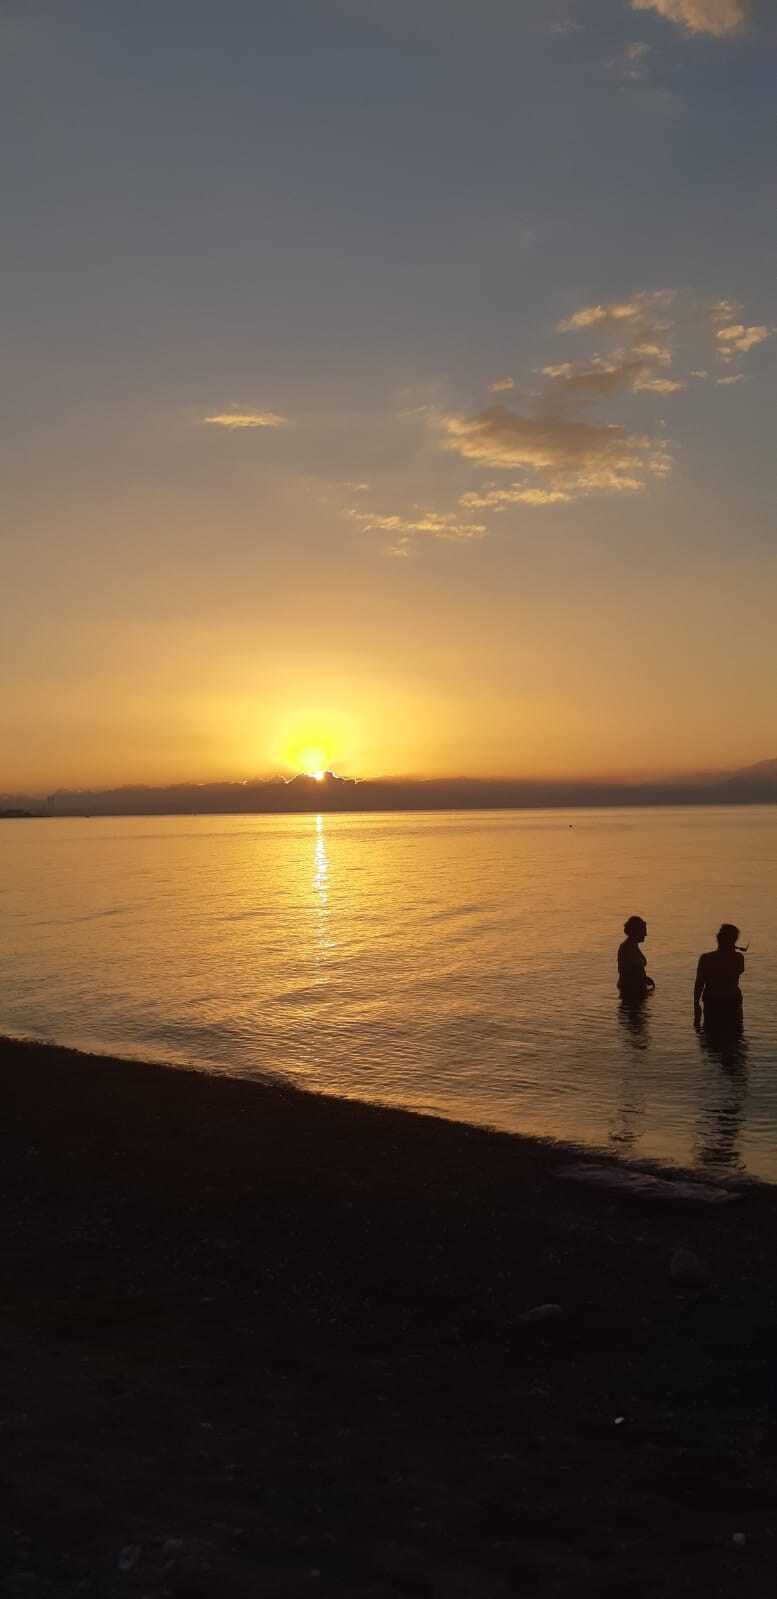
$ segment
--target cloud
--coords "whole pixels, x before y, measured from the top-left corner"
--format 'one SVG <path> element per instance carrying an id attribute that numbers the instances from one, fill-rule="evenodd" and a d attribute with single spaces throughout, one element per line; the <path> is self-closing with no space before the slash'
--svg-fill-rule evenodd
<path id="1" fill-rule="evenodd" d="M 595 357 L 591 362 L 566 362 L 541 368 L 539 373 L 550 380 L 541 399 L 545 407 L 561 403 L 568 409 L 575 409 L 604 400 L 619 391 L 630 390 L 635 393 L 646 391 L 669 394 L 686 387 L 685 381 L 653 375 L 655 364 L 663 365 L 671 361 L 671 353 L 662 351 L 654 353 L 655 347 L 647 347 L 651 354 L 641 354 L 641 346 L 633 350 L 617 351 L 610 362 Z"/>
<path id="2" fill-rule="evenodd" d="M 741 323 L 736 323 L 729 326 L 719 328 L 716 334 L 720 354 L 726 359 L 732 358 L 735 353 L 746 353 L 772 336 L 773 330 L 763 325 L 747 327 Z"/>
<path id="3" fill-rule="evenodd" d="M 470 492 L 463 495 L 458 503 L 466 509 L 487 509 L 499 512 L 507 505 L 521 503 L 534 507 L 555 504 L 570 503 L 575 496 L 562 490 L 549 490 L 528 487 L 522 484 L 514 483 L 507 490 L 487 489 L 480 492 Z"/>
<path id="4" fill-rule="evenodd" d="M 742 27 L 749 19 L 751 12 L 751 0 L 631 0 L 631 8 L 635 11 L 653 10 L 663 17 L 684 27 L 691 33 L 706 33 L 716 37 L 724 37 Z"/>
<path id="5" fill-rule="evenodd" d="M 673 464 L 665 441 L 629 431 L 618 422 L 587 418 L 586 410 L 610 402 L 621 394 L 672 394 L 686 387 L 686 380 L 667 375 L 672 359 L 671 339 L 673 322 L 666 314 L 675 297 L 673 291 L 640 292 L 627 299 L 584 306 L 560 323 L 557 330 L 565 334 L 590 332 L 606 337 L 617 346 L 606 357 L 598 354 L 587 360 L 561 360 L 536 369 L 544 384 L 521 411 L 496 402 L 472 416 L 449 415 L 440 419 L 443 447 L 480 466 L 521 473 L 521 480 L 503 488 L 491 483 L 459 500 L 462 508 L 497 512 L 512 504 L 539 506 L 563 504 L 587 495 L 644 491 L 652 479 L 666 475 Z"/>
<path id="6" fill-rule="evenodd" d="M 610 67 L 616 70 L 622 78 L 631 81 L 642 81 L 646 75 L 647 59 L 653 52 L 653 46 L 643 41 L 633 41 L 626 48 L 623 53 L 613 58 L 609 63 Z"/>
<path id="7" fill-rule="evenodd" d="M 739 357 L 777 331 L 764 325 L 745 325 L 740 308 L 727 298 L 706 306 L 666 288 L 582 306 L 556 325 L 558 333 L 596 339 L 604 348 L 584 359 L 557 359 L 534 369 L 539 381 L 533 394 L 505 403 L 500 393 L 515 388 L 514 378 L 497 379 L 489 386 L 495 400 L 473 414 L 431 412 L 442 448 L 490 476 L 490 480 L 460 495 L 456 514 L 414 510 L 407 516 L 386 516 L 351 510 L 361 526 L 387 533 L 406 545 L 416 535 L 462 539 L 483 538 L 489 519 L 516 505 L 535 508 L 562 506 L 593 495 L 639 495 L 673 471 L 673 453 L 658 420 L 651 431 L 639 430 L 609 415 L 590 414 L 594 407 L 612 408 L 619 397 L 673 395 L 688 388 L 691 379 L 709 379 L 710 371 L 699 366 L 676 375 L 672 368 L 675 343 L 681 337 L 697 361 L 706 357 L 696 350 L 700 334 L 724 361 Z M 739 383 L 743 375 L 716 378 L 719 383 Z M 484 521 L 468 521 L 479 512 Z M 510 474 L 500 482 L 497 473 Z"/>
<path id="8" fill-rule="evenodd" d="M 232 430 L 264 428 L 275 428 L 289 424 L 289 418 L 270 412 L 262 412 L 256 413 L 231 411 L 212 414 L 203 419 L 206 424 L 212 425 Z"/>
<path id="9" fill-rule="evenodd" d="M 447 416 L 443 421 L 445 447 L 480 465 L 505 469 L 527 469 L 536 475 L 537 482 L 528 486 L 573 497 L 599 492 L 639 491 L 645 488 L 649 472 L 663 472 L 668 458 L 664 444 L 645 437 L 629 435 L 621 425 L 583 420 L 562 413 L 527 416 L 496 404 L 471 417 Z"/>
<path id="10" fill-rule="evenodd" d="M 667 344 L 660 345 L 656 343 L 644 342 L 632 346 L 632 354 L 641 357 L 646 361 L 660 365 L 671 365 L 672 357 L 671 349 Z"/>
<path id="11" fill-rule="evenodd" d="M 685 381 L 656 377 L 638 379 L 633 386 L 635 392 L 646 391 L 667 394 L 676 392 L 683 389 L 687 386 Z"/>
<path id="12" fill-rule="evenodd" d="M 718 377 L 715 381 L 717 386 L 735 385 L 749 381 L 748 375 L 743 373 L 722 377 Z"/>
<path id="13" fill-rule="evenodd" d="M 713 304 L 706 313 L 710 320 L 716 323 L 733 321 L 742 311 L 742 306 L 737 303 L 724 299 Z"/>
<path id="14" fill-rule="evenodd" d="M 590 362 L 565 362 L 540 368 L 540 374 L 548 378 L 549 382 L 542 398 L 545 407 L 561 404 L 567 408 L 579 409 L 583 405 L 595 403 L 609 397 L 617 391 L 636 387 L 639 381 L 650 369 L 646 361 L 629 353 L 619 352 L 614 359 L 608 362 L 596 357 Z"/>
<path id="15" fill-rule="evenodd" d="M 441 513 L 425 510 L 419 510 L 407 517 L 395 514 L 387 515 L 351 508 L 348 512 L 349 517 L 360 524 L 364 532 L 377 531 L 399 536 L 405 543 L 410 535 L 425 534 L 438 539 L 461 540 L 478 540 L 485 536 L 488 530 L 485 524 L 465 521 L 455 513 Z"/>
<path id="16" fill-rule="evenodd" d="M 598 328 L 604 331 L 624 331 L 627 326 L 641 323 L 661 327 L 662 323 L 655 324 L 656 315 L 666 310 L 674 299 L 674 291 L 663 290 L 650 293 L 641 292 L 628 301 L 582 307 L 571 317 L 557 324 L 557 331 L 563 333 Z"/>

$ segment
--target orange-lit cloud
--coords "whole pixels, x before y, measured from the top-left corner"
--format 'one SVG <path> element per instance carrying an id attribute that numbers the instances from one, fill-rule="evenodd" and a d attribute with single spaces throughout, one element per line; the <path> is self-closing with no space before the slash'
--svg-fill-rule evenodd
<path id="1" fill-rule="evenodd" d="M 480 492 L 471 491 L 461 496 L 459 503 L 467 509 L 489 509 L 497 512 L 512 504 L 525 504 L 534 507 L 568 503 L 575 497 L 571 494 L 560 490 L 545 490 L 514 483 L 507 489 L 487 488 Z"/>
<path id="2" fill-rule="evenodd" d="M 289 419 L 281 415 L 271 412 L 249 412 L 229 411 L 216 413 L 208 416 L 203 419 L 206 424 L 220 427 L 230 430 L 273 428 L 289 425 Z"/>
<path id="3" fill-rule="evenodd" d="M 399 543 L 402 550 L 406 549 L 410 535 L 428 535 L 440 539 L 472 541 L 482 539 L 488 531 L 484 524 L 464 521 L 454 513 L 439 513 L 427 510 L 407 517 L 394 514 L 386 515 L 351 508 L 348 513 L 351 519 L 359 523 L 365 532 L 382 532 L 391 535 L 392 543 Z"/>
<path id="4" fill-rule="evenodd" d="M 665 314 L 673 299 L 672 291 L 641 292 L 627 300 L 583 307 L 557 326 L 563 334 L 591 331 L 631 340 L 607 359 L 597 355 L 586 361 L 565 360 L 540 367 L 539 374 L 545 381 L 527 413 L 497 403 L 471 416 L 449 415 L 441 420 L 444 445 L 464 458 L 492 468 L 532 473 L 532 477 L 503 489 L 493 485 L 460 499 L 460 505 L 498 511 L 511 504 L 543 506 L 566 503 L 581 496 L 642 491 L 653 478 L 666 475 L 672 466 L 665 440 L 629 432 L 620 422 L 585 419 L 580 413 L 624 393 L 644 390 L 667 394 L 684 387 L 684 381 L 664 375 L 672 358 L 669 340 L 672 324 Z"/>
<path id="5" fill-rule="evenodd" d="M 657 316 L 670 306 L 674 298 L 674 291 L 641 292 L 626 301 L 592 305 L 582 308 L 558 324 L 557 331 L 565 333 L 593 328 L 609 331 L 623 332 L 626 325 L 646 322 L 652 324 Z"/>
<path id="6" fill-rule="evenodd" d="M 764 325 L 746 327 L 742 322 L 719 328 L 716 335 L 720 355 L 727 359 L 738 353 L 746 353 L 770 337 L 773 331 Z"/>
<path id="7" fill-rule="evenodd" d="M 722 299 L 711 306 L 706 313 L 709 319 L 716 323 L 727 322 L 733 322 L 741 313 L 743 307 L 739 304 L 726 299 Z"/>
<path id="8" fill-rule="evenodd" d="M 649 373 L 650 368 L 647 362 L 630 354 L 622 353 L 608 363 L 597 357 L 590 362 L 565 362 L 543 367 L 539 373 L 550 379 L 543 393 L 543 402 L 547 405 L 562 405 L 568 408 L 595 403 L 625 389 L 636 387 L 638 381 Z"/>
<path id="9" fill-rule="evenodd" d="M 690 33 L 705 33 L 718 37 L 724 37 L 744 25 L 752 14 L 750 0 L 631 0 L 631 8 L 635 11 L 655 10 L 660 16 L 685 27 Z"/>
<path id="10" fill-rule="evenodd" d="M 645 391 L 666 394 L 674 393 L 685 388 L 686 384 L 684 380 L 671 379 L 658 377 L 648 377 L 635 380 L 633 387 L 635 392 Z"/>
<path id="11" fill-rule="evenodd" d="M 571 497 L 600 492 L 618 493 L 644 490 L 650 472 L 663 473 L 668 465 L 665 445 L 645 437 L 629 435 L 620 424 L 593 422 L 563 415 L 525 416 L 499 404 L 470 417 L 449 416 L 443 420 L 447 446 L 467 459 L 486 466 L 508 469 L 525 468 L 535 473 L 539 490 L 560 491 Z"/>
<path id="12" fill-rule="evenodd" d="M 718 377 L 715 381 L 717 386 L 728 386 L 740 384 L 749 381 L 747 374 L 741 373 L 736 374 L 723 377 Z"/>
<path id="13" fill-rule="evenodd" d="M 744 354 L 770 336 L 771 328 L 732 320 L 742 309 L 726 298 L 706 308 L 672 290 L 642 291 L 623 299 L 584 305 L 556 325 L 564 336 L 595 337 L 612 348 L 584 359 L 558 359 L 534 369 L 542 384 L 521 404 L 508 405 L 500 400 L 472 413 L 454 411 L 444 414 L 427 404 L 422 411 L 445 450 L 478 467 L 514 474 L 506 485 L 491 481 L 458 494 L 458 512 L 414 508 L 393 514 L 351 508 L 347 514 L 365 530 L 389 535 L 388 553 L 407 556 L 417 536 L 468 542 L 485 537 L 492 518 L 512 507 L 559 507 L 590 496 L 642 494 L 673 471 L 673 455 L 664 434 L 628 425 L 616 415 L 591 417 L 585 413 L 633 396 L 671 396 L 686 390 L 690 380 L 710 377 L 706 368 L 696 367 L 678 376 L 671 370 L 676 336 L 681 329 L 684 343 L 698 339 L 700 331 L 724 361 Z M 493 394 L 515 388 L 514 378 L 495 379 L 489 386 Z M 483 521 L 468 521 L 473 512 L 485 513 Z"/>
<path id="14" fill-rule="evenodd" d="M 662 393 L 673 393 L 687 386 L 683 380 L 653 376 L 654 366 L 672 358 L 662 352 L 657 356 L 642 356 L 636 350 L 618 352 L 610 362 L 597 358 L 588 363 L 566 362 L 541 368 L 540 373 L 551 380 L 543 394 L 544 403 L 560 402 L 566 406 L 578 408 L 584 404 L 592 404 L 609 397 L 620 390 L 629 389 L 634 392 L 651 391 Z"/>

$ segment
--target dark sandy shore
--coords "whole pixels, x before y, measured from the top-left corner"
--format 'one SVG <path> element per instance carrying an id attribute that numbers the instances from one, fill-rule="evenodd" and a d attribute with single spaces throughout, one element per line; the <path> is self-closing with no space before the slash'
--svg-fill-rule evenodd
<path id="1" fill-rule="evenodd" d="M 777 1191 L 753 1186 L 720 1208 L 599 1192 L 558 1180 L 569 1152 L 453 1124 L 241 1082 L 3 1041 L 0 1046 L 3 1095 L 0 1320 L 0 1594 L 263 1599 L 508 1599 L 513 1596 L 771 1595 L 777 1542 L 777 1292 L 773 1263 Z M 708 1286 L 676 1282 L 669 1269 L 676 1248 L 693 1249 L 710 1267 Z M 547 1301 L 561 1305 L 563 1317 L 527 1325 L 520 1314 Z"/>

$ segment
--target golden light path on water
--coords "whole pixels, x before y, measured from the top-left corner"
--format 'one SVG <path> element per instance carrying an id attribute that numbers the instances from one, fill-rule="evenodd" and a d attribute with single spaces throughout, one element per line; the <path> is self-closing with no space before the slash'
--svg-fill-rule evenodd
<path id="1" fill-rule="evenodd" d="M 60 819 L 6 823 L 0 833 L 0 880 L 2 884 L 0 1026 L 3 1031 L 241 1075 L 276 1074 L 309 1088 L 406 1105 L 467 1120 L 607 1147 L 629 1157 L 648 1156 L 777 1178 L 777 1024 L 773 985 L 777 936 L 777 808 L 484 813 Z M 741 1048 L 726 1055 L 709 1048 L 691 1027 L 695 961 L 723 918 L 736 920 L 750 944 L 744 981 L 746 1032 Z M 642 1013 L 631 1016 L 617 1004 L 614 961 L 624 918 L 636 911 L 650 924 L 646 952 L 658 989 Z"/>

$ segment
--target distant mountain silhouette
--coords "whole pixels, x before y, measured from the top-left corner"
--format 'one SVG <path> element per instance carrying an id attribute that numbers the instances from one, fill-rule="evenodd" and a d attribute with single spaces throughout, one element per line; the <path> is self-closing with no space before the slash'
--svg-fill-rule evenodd
<path id="1" fill-rule="evenodd" d="M 425 811 L 459 809 L 500 809 L 739 804 L 777 804 L 777 759 L 771 759 L 737 772 L 636 783 L 589 780 L 547 780 L 474 778 L 358 780 L 328 772 L 320 779 L 301 773 L 288 780 L 278 777 L 258 782 L 183 784 L 160 787 L 130 786 L 101 791 L 61 791 L 51 796 L 45 806 L 25 795 L 0 796 L 0 804 L 55 815 L 190 814 L 258 814 L 343 811 Z"/>
<path id="2" fill-rule="evenodd" d="M 729 799 L 735 795 L 739 803 L 777 803 L 777 759 L 770 759 L 744 769 L 724 779 L 718 786 L 718 790 Z"/>

